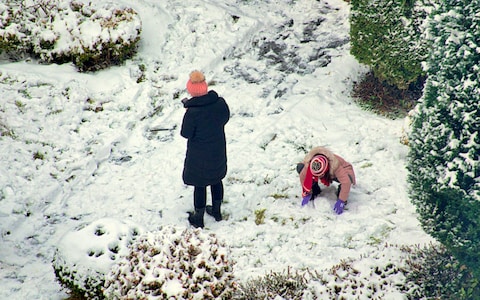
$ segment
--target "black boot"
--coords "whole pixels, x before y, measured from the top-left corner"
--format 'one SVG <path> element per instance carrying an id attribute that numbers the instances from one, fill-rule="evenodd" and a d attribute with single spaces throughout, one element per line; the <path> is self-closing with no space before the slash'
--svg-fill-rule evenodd
<path id="1" fill-rule="evenodd" d="M 191 225 L 195 227 L 196 228 L 203 228 L 204 226 L 204 218 L 205 208 L 197 208 L 196 207 L 195 212 L 189 212 L 189 216 L 188 219 Z"/>
<path id="2" fill-rule="evenodd" d="M 206 207 L 206 213 L 214 217 L 216 221 L 220 221 L 222 220 L 221 207 L 222 200 L 214 200 L 212 204 L 213 204 L 212 206 L 208 205 Z"/>
<path id="3" fill-rule="evenodd" d="M 304 164 L 302 163 L 298 163 L 296 167 L 296 170 L 298 174 L 300 174 L 304 167 Z"/>
<path id="4" fill-rule="evenodd" d="M 318 195 L 321 193 L 321 188 L 319 186 L 318 182 L 313 182 L 312 187 L 312 199 L 313 199 Z"/>

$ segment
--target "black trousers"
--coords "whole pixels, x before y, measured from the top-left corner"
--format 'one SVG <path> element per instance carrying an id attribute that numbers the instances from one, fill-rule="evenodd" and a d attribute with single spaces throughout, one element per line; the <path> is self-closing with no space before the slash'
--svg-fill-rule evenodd
<path id="1" fill-rule="evenodd" d="M 194 207 L 197 209 L 205 208 L 206 207 L 206 203 L 207 193 L 206 191 L 207 187 L 205 186 L 195 186 L 194 189 Z M 218 204 L 222 202 L 224 194 L 224 189 L 222 181 L 219 182 L 210 186 L 211 195 L 212 199 L 212 204 L 218 203 Z"/>

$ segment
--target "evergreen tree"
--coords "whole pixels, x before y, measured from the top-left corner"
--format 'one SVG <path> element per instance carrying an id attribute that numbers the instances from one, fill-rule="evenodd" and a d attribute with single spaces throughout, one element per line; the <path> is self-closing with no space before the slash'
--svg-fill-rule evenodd
<path id="1" fill-rule="evenodd" d="M 412 131 L 410 139 L 411 145 L 408 161 L 410 191 L 412 202 L 416 205 L 421 224 L 426 231 L 447 247 L 458 260 L 472 269 L 480 279 L 480 166 L 479 162 L 480 144 L 480 114 L 479 109 L 480 101 L 480 0 L 444 0 L 428 20 L 427 35 L 432 42 L 431 53 L 426 65 L 427 79 L 423 95 L 413 119 Z"/>
<path id="2" fill-rule="evenodd" d="M 407 89 L 410 83 L 417 81 L 424 73 L 421 66 L 426 57 L 428 47 L 422 37 L 422 25 L 426 15 L 426 11 L 429 6 L 429 0 L 417 0 L 414 4 L 414 0 L 352 0 L 352 4 L 350 24 L 351 52 L 359 62 L 370 66 L 376 78 L 402 89 Z"/>

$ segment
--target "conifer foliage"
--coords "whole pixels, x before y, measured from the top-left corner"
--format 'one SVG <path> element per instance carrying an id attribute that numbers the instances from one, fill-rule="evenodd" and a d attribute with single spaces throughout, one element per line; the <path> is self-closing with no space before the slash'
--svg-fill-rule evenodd
<path id="1" fill-rule="evenodd" d="M 425 58 L 428 50 L 428 46 L 422 37 L 422 25 L 430 5 L 428 0 L 408 0 L 404 1 L 392 0 L 352 0 L 351 19 L 351 52 L 358 61 L 371 67 L 375 77 L 401 89 L 407 89 L 410 83 L 416 82 L 423 74 L 421 63 Z"/>
<path id="2" fill-rule="evenodd" d="M 426 68 L 428 78 L 423 95 L 413 119 L 412 131 L 410 136 L 411 146 L 408 160 L 409 178 L 412 202 L 416 205 L 420 220 L 425 230 L 447 247 L 460 262 L 472 269 L 480 277 L 480 166 L 479 162 L 480 144 L 480 115 L 479 111 L 480 95 L 480 0 L 444 0 L 428 20 L 427 35 L 432 42 L 431 52 Z"/>

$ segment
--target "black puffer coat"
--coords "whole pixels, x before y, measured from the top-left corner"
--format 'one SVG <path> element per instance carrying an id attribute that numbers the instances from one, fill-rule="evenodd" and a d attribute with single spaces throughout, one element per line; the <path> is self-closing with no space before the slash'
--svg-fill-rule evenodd
<path id="1" fill-rule="evenodd" d="M 183 173 L 183 180 L 185 184 L 196 186 L 205 186 L 212 185 L 221 181 L 226 176 L 227 168 L 226 141 L 224 127 L 228 121 L 230 116 L 229 108 L 224 99 L 212 90 L 203 96 L 191 98 L 183 104 L 187 108 L 182 122 L 181 135 L 188 139 L 186 155 Z"/>

